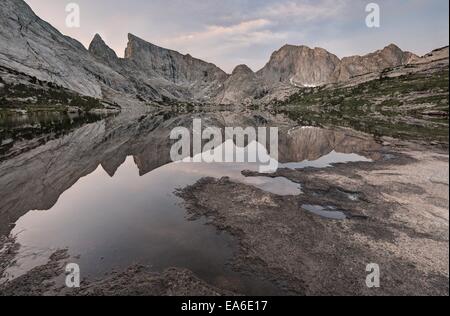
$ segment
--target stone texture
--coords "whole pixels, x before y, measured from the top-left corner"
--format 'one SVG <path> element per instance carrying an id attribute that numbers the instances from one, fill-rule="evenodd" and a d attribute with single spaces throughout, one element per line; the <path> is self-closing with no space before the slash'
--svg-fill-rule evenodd
<path id="1" fill-rule="evenodd" d="M 254 72 L 246 65 L 238 65 L 233 71 L 230 77 L 224 83 L 220 93 L 216 98 L 216 103 L 226 104 L 238 102 L 245 103 L 251 102 L 259 96 L 263 96 L 265 92 L 263 87 L 261 87 L 261 83 Z"/>
<path id="2" fill-rule="evenodd" d="M 153 83 L 156 88 L 165 88 L 173 98 L 185 100 L 193 100 L 208 101 L 219 92 L 222 84 L 228 77 L 226 73 L 213 64 L 194 58 L 190 55 L 183 55 L 175 51 L 163 48 L 147 42 L 129 33 L 129 39 L 127 47 L 125 51 L 125 59 L 131 65 L 130 70 L 140 70 L 129 75 L 144 80 L 149 78 L 153 79 Z"/>
<path id="3" fill-rule="evenodd" d="M 286 45 L 272 55 L 269 61 L 264 68 L 259 71 L 258 75 L 262 77 L 265 82 L 272 84 L 279 82 L 289 83 L 298 86 L 317 86 L 336 81 L 335 73 L 341 62 L 338 57 L 321 48 L 316 48 L 312 49 L 305 46 L 298 46 Z"/>
<path id="4" fill-rule="evenodd" d="M 395 67 L 408 64 L 419 58 L 415 55 L 409 52 L 403 52 L 400 48 L 393 44 L 391 44 L 383 49 L 364 56 L 358 56 L 346 57 L 342 59 L 338 72 L 338 81 L 345 81 L 353 77 L 376 72 L 380 72 L 388 68 Z"/>
<path id="5" fill-rule="evenodd" d="M 387 69 L 411 65 L 420 65 L 448 58 L 448 47 L 437 50 L 421 58 L 411 53 L 403 51 L 393 43 L 381 50 L 362 56 L 354 56 L 341 59 L 324 49 L 301 46 L 286 45 L 273 53 L 269 61 L 262 69 L 255 73 L 245 65 L 239 65 L 230 76 L 213 64 L 147 42 L 131 34 L 125 52 L 125 57 L 120 59 L 98 34 L 93 39 L 88 50 L 75 40 L 63 35 L 49 24 L 37 17 L 28 5 L 22 0 L 3 0 L 0 9 L 0 65 L 36 77 L 41 80 L 52 82 L 81 94 L 109 100 L 132 107 L 140 103 L 172 100 L 190 102 L 232 104 L 263 103 L 285 98 L 303 87 L 307 87 L 349 82 L 356 82 L 376 79 Z"/>
<path id="6" fill-rule="evenodd" d="M 97 62 L 81 44 L 72 38 L 63 35 L 49 24 L 37 17 L 28 5 L 23 0 L 2 0 L 0 8 L 0 65 L 34 76 L 41 80 L 50 81 L 84 95 L 96 97 L 103 97 L 103 90 L 104 84 L 102 79 L 108 79 L 108 86 L 117 91 L 126 91 L 132 89 L 128 81 L 103 63 Z"/>
<path id="7" fill-rule="evenodd" d="M 99 34 L 96 34 L 90 44 L 89 48 L 89 52 L 100 60 L 110 65 L 115 65 L 118 61 L 118 57 L 114 50 L 113 50 L 108 46 L 106 44 L 103 40 Z"/>

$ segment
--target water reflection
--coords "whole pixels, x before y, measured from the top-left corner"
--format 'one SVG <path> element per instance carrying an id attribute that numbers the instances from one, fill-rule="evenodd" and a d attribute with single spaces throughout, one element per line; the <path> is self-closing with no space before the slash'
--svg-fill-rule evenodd
<path id="1" fill-rule="evenodd" d="M 309 212 L 329 219 L 338 220 L 343 220 L 347 218 L 347 215 L 342 211 L 338 210 L 334 207 L 330 206 L 310 205 L 302 205 L 302 209 L 303 209 Z"/>
<path id="2" fill-rule="evenodd" d="M 194 183 L 205 176 L 218 178 L 226 176 L 236 182 L 240 182 L 277 195 L 301 195 L 301 185 L 285 178 L 257 177 L 243 177 L 242 170 L 257 170 L 258 165 L 253 163 L 170 163 L 170 131 L 174 126 L 187 125 L 193 120 L 190 114 L 166 117 L 155 115 L 124 123 L 116 119 L 88 124 L 63 137 L 0 164 L 0 233 L 16 235 L 21 247 L 17 259 L 17 265 L 8 270 L 9 277 L 15 277 L 44 262 L 55 249 L 68 248 L 74 262 L 79 263 L 84 276 L 98 277 L 114 268 L 121 269 L 135 263 L 147 264 L 157 271 L 170 267 L 183 267 L 191 270 L 201 278 L 219 287 L 223 286 L 222 282 L 235 285 L 234 290 L 247 294 L 278 294 L 276 287 L 249 276 L 243 276 L 233 271 L 228 265 L 236 248 L 236 241 L 229 235 L 205 224 L 207 219 L 189 221 L 181 200 L 174 194 L 175 190 Z M 280 132 L 280 166 L 287 168 L 328 167 L 337 162 L 370 161 L 376 158 L 378 146 L 374 141 L 348 132 L 327 130 L 316 128 L 295 128 Z M 206 122 L 219 126 L 224 124 L 224 114 L 203 114 Z M 13 231 L 9 223 L 16 223 Z"/>
<path id="3" fill-rule="evenodd" d="M 14 145 L 23 141 L 38 140 L 37 145 L 42 144 L 50 139 L 54 139 L 85 124 L 91 123 L 102 119 L 106 116 L 100 114 L 86 113 L 70 113 L 62 111 L 41 110 L 37 111 L 15 110 L 0 110 L 0 161 L 18 154 L 22 151 L 20 149 L 13 150 Z"/>
<path id="4" fill-rule="evenodd" d="M 172 163 L 159 168 L 141 177 L 132 157 L 128 157 L 111 178 L 100 165 L 94 172 L 78 181 L 73 187 L 62 194 L 56 204 L 47 212 L 37 210 L 29 212 L 18 221 L 12 234 L 17 236 L 17 243 L 26 246 L 24 253 L 20 253 L 17 265 L 7 271 L 10 278 L 16 277 L 33 267 L 38 265 L 56 249 L 68 248 L 73 258 L 80 266 L 85 277 L 98 277 L 114 269 L 123 269 L 136 262 L 150 266 L 154 271 L 161 271 L 169 267 L 186 267 L 213 285 L 222 286 L 221 281 L 233 279 L 234 289 L 243 293 L 257 294 L 268 293 L 277 294 L 277 290 L 264 282 L 242 276 L 232 271 L 226 264 L 232 259 L 232 252 L 236 245 L 230 235 L 216 230 L 213 226 L 205 225 L 206 219 L 188 221 L 181 200 L 173 194 L 176 188 L 182 188 L 199 180 L 205 173 L 199 173 L 182 163 Z M 34 257 L 26 256 L 30 249 L 39 250 L 39 256 Z"/>

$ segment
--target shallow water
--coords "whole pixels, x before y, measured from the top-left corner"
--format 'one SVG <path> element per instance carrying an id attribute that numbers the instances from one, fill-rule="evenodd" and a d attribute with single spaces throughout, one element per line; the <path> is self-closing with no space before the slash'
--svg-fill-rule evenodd
<path id="1" fill-rule="evenodd" d="M 302 209 L 303 209 L 309 212 L 322 217 L 335 220 L 343 220 L 347 218 L 347 215 L 342 211 L 338 210 L 334 207 L 330 206 L 310 205 L 304 204 L 306 205 L 302 205 Z"/>
<path id="2" fill-rule="evenodd" d="M 175 190 L 194 183 L 203 175 L 180 164 L 170 164 L 157 169 L 143 176 L 139 176 L 139 171 L 134 162 L 132 157 L 128 157 L 112 178 L 100 166 L 91 174 L 81 179 L 70 189 L 62 194 L 55 206 L 47 211 L 31 211 L 20 219 L 12 233 L 20 244 L 27 247 L 16 268 L 7 271 L 14 277 L 35 266 L 57 249 L 68 248 L 72 258 L 80 257 L 73 262 L 78 263 L 84 276 L 98 277 L 114 269 L 124 269 L 134 263 L 149 265 L 156 271 L 161 271 L 169 267 L 183 267 L 189 269 L 211 283 L 219 286 L 222 279 L 233 279 L 237 290 L 257 294 L 261 291 L 276 294 L 270 287 L 257 280 L 246 280 L 225 265 L 232 257 L 235 241 L 227 233 L 219 231 L 210 225 L 205 225 L 206 219 L 190 221 L 180 199 L 174 194 Z"/>
<path id="3" fill-rule="evenodd" d="M 176 196 L 175 191 L 195 183 L 203 177 L 229 177 L 231 181 L 240 182 L 277 195 L 301 195 L 301 185 L 282 177 L 272 178 L 268 176 L 246 177 L 241 174 L 245 170 L 258 171 L 258 163 L 211 163 L 169 162 L 166 135 L 153 127 L 130 135 L 133 126 L 125 128 L 123 134 L 116 131 L 106 136 L 97 136 L 107 131 L 111 123 L 96 123 L 67 136 L 67 141 L 55 141 L 51 150 L 40 150 L 23 164 L 22 158 L 0 165 L 0 183 L 6 190 L 0 209 L 16 210 L 25 214 L 18 218 L 11 233 L 21 246 L 17 258 L 17 264 L 9 269 L 3 279 L 12 279 L 47 261 L 51 253 L 59 249 L 67 248 L 72 261 L 80 265 L 82 277 L 98 278 L 113 270 L 124 269 L 133 264 L 147 265 L 157 272 L 170 267 L 188 268 L 202 279 L 216 286 L 250 295 L 281 294 L 277 287 L 256 277 L 235 272 L 230 265 L 238 246 L 238 241 L 227 233 L 216 229 L 206 218 L 190 220 L 181 199 Z M 318 129 L 298 132 L 293 140 L 283 141 L 280 168 L 332 167 L 334 163 L 372 160 L 352 151 L 358 148 L 368 149 L 368 145 L 351 137 L 348 146 L 341 140 L 335 144 L 334 139 L 345 139 L 340 135 Z M 331 214 L 331 210 L 314 208 L 309 210 L 323 216 Z M 80 142 L 74 149 L 68 149 L 68 143 Z M 43 162 L 52 159 L 50 166 L 41 166 Z M 23 170 L 32 170 L 35 174 L 28 174 Z M 341 216 L 336 211 L 332 215 Z M 312 137 L 313 133 L 321 137 Z"/>

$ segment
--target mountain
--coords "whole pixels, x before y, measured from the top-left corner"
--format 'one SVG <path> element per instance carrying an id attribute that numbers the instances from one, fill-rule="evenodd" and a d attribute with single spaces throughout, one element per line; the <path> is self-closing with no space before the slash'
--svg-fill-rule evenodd
<path id="1" fill-rule="evenodd" d="M 404 52 L 395 45 L 391 44 L 383 49 L 364 56 L 353 56 L 340 59 L 335 55 L 322 48 L 311 48 L 303 46 L 286 45 L 273 53 L 268 63 L 259 71 L 254 73 L 244 65 L 238 66 L 225 83 L 223 89 L 216 101 L 224 103 L 248 102 L 257 100 L 268 101 L 275 99 L 282 99 L 290 94 L 298 88 L 307 88 L 343 82 L 347 81 L 354 77 L 361 76 L 368 73 L 379 73 L 388 68 L 406 65 L 420 58 L 409 52 Z"/>
<path id="2" fill-rule="evenodd" d="M 125 54 L 125 59 L 129 60 L 136 68 L 141 70 L 140 79 L 153 78 L 162 81 L 167 90 L 176 97 L 187 100 L 204 100 L 206 101 L 218 93 L 222 83 L 228 78 L 227 74 L 215 65 L 195 58 L 189 55 L 183 55 L 175 51 L 159 47 L 143 40 L 133 35 L 129 34 L 129 39 Z"/>
<path id="3" fill-rule="evenodd" d="M 108 78 L 108 87 L 117 91 L 124 91 L 132 88 L 126 79 L 102 63 L 97 62 L 81 44 L 75 40 L 63 35 L 49 24 L 37 17 L 28 5 L 23 0 L 2 0 L 0 8 L 0 65 L 36 77 L 41 80 L 52 82 L 81 94 L 101 98 L 105 86 L 99 78 Z"/>
<path id="4" fill-rule="evenodd" d="M 413 60 L 411 64 L 414 65 L 418 65 L 436 62 L 444 62 L 445 65 L 446 61 L 448 64 L 449 54 L 449 46 L 448 46 L 436 49 L 422 57 L 417 59 Z"/>
<path id="5" fill-rule="evenodd" d="M 221 104 L 225 104 L 237 102 L 238 99 L 243 103 L 248 103 L 253 101 L 254 99 L 264 95 L 264 88 L 260 84 L 259 80 L 256 75 L 248 66 L 244 65 L 238 65 L 233 71 L 231 75 L 223 84 L 223 86 L 220 92 L 216 97 L 215 101 Z"/>
<path id="6" fill-rule="evenodd" d="M 240 65 L 229 75 L 215 65 L 181 53 L 154 45 L 134 35 L 129 34 L 124 58 L 120 58 L 105 42 L 99 35 L 95 35 L 88 49 L 77 41 L 62 34 L 48 23 L 40 19 L 23 0 L 1 0 L 0 13 L 0 66 L 35 77 L 40 80 L 51 82 L 80 94 L 117 102 L 121 104 L 148 103 L 152 101 L 161 101 L 174 100 L 188 102 L 201 102 L 231 104 L 236 103 L 268 102 L 274 99 L 284 99 L 300 88 L 347 82 L 355 82 L 355 78 L 377 78 L 385 69 L 429 62 L 433 57 L 420 58 L 412 53 L 403 51 L 393 44 L 373 53 L 362 56 L 340 58 L 324 49 L 301 46 L 286 45 L 272 54 L 268 63 L 260 70 L 255 73 L 245 65 Z M 445 58 L 445 51 L 433 53 Z M 448 60 L 448 48 L 446 54 Z"/>
<path id="7" fill-rule="evenodd" d="M 341 60 L 335 55 L 321 48 L 316 48 L 312 49 L 305 46 L 298 46 L 286 45 L 272 55 L 265 67 L 258 72 L 265 82 L 273 83 L 278 82 L 290 83 L 295 86 L 306 87 L 317 86 L 345 81 L 352 77 L 374 72 L 380 72 L 387 68 L 405 65 L 417 59 L 417 56 L 409 52 L 404 52 L 393 43 L 383 49 L 364 56 L 358 56 L 346 57 Z"/>
<path id="8" fill-rule="evenodd" d="M 145 101 L 171 99 L 187 101 L 198 101 L 209 102 L 220 90 L 224 81 L 228 78 L 227 74 L 215 65 L 195 58 L 189 55 L 183 55 L 175 51 L 163 48 L 147 42 L 132 34 L 128 34 L 128 41 L 124 58 L 118 58 L 114 51 L 106 45 L 102 38 L 97 33 L 90 45 L 89 52 L 99 60 L 104 63 L 131 81 L 136 88 L 138 98 Z"/>
<path id="9" fill-rule="evenodd" d="M 336 81 L 336 71 L 339 67 L 340 61 L 338 57 L 321 48 L 316 48 L 312 49 L 305 46 L 300 46 L 286 45 L 279 50 L 273 53 L 268 63 L 257 74 L 262 77 L 265 82 L 270 83 L 282 82 L 304 87 L 321 85 Z"/>
<path id="10" fill-rule="evenodd" d="M 37 17 L 28 5 L 23 0 L 3 0 L 0 9 L 0 66 L 24 73 L 40 80 L 51 82 L 81 94 L 98 98 L 114 98 L 118 94 L 126 96 L 130 99 L 161 100 L 168 98 L 172 99 L 206 101 L 210 95 L 216 95 L 221 83 L 228 78 L 227 74 L 212 64 L 150 44 L 130 34 L 126 58 L 118 58 L 114 51 L 107 46 L 100 36 L 95 36 L 88 51 L 82 44 L 71 38 L 63 35 L 51 25 Z"/>
<path id="11" fill-rule="evenodd" d="M 136 95 L 140 100 L 177 99 L 188 101 L 209 101 L 211 97 L 217 94 L 222 84 L 228 77 L 226 73 L 214 65 L 188 55 L 183 55 L 175 51 L 160 47 L 147 42 L 132 34 L 128 34 L 128 41 L 124 58 L 118 58 L 115 52 L 105 43 L 97 33 L 89 46 L 89 52 L 99 61 L 107 65 L 132 82 L 136 89 Z"/>
<path id="12" fill-rule="evenodd" d="M 94 56 L 108 65 L 113 67 L 118 63 L 119 59 L 117 55 L 114 50 L 107 46 L 107 45 L 104 41 L 99 34 L 96 34 L 91 42 L 88 51 Z"/>
<path id="13" fill-rule="evenodd" d="M 346 57 L 341 60 L 341 62 L 338 73 L 338 81 L 344 81 L 356 76 L 358 76 L 369 73 L 378 72 L 388 68 L 409 64 L 420 58 L 412 53 L 403 51 L 394 44 L 390 44 L 390 45 L 381 50 L 375 52 L 364 56 L 358 56 Z"/>

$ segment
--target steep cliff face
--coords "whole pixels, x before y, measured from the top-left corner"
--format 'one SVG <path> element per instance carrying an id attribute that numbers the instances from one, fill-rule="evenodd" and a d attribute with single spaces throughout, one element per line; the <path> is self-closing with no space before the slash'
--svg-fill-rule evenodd
<path id="1" fill-rule="evenodd" d="M 322 85 L 336 80 L 336 71 L 340 65 L 340 61 L 338 57 L 321 48 L 316 48 L 312 49 L 305 46 L 298 46 L 286 45 L 272 55 L 269 62 L 263 69 L 258 72 L 258 76 L 262 77 L 265 82 L 273 83 L 280 82 L 289 83 L 296 86 L 304 87 Z"/>
<path id="2" fill-rule="evenodd" d="M 163 48 L 147 42 L 129 33 L 129 37 L 128 45 L 125 51 L 125 58 L 130 60 L 142 67 L 141 69 L 150 75 L 157 75 L 177 84 L 195 83 L 202 84 L 207 82 L 222 81 L 227 80 L 227 74 L 219 68 L 214 65 L 195 58 L 189 55 L 183 55 L 175 51 Z"/>
<path id="3" fill-rule="evenodd" d="M 49 24 L 37 17 L 28 5 L 23 0 L 2 0 L 0 8 L 0 65 L 34 76 L 41 80 L 49 81 L 85 95 L 96 97 L 102 97 L 103 82 L 98 78 L 108 78 L 111 88 L 120 91 L 126 90 L 128 85 L 127 80 L 102 63 L 97 62 L 79 42 L 63 35 Z"/>
<path id="4" fill-rule="evenodd" d="M 218 93 L 228 76 L 224 71 L 214 65 L 195 58 L 189 55 L 183 55 L 175 51 L 160 47 L 145 41 L 129 33 L 124 58 L 118 58 L 114 51 L 108 46 L 99 35 L 95 36 L 90 46 L 89 50 L 92 55 L 128 79 L 136 89 L 137 97 L 144 100 L 161 100 L 165 98 L 187 101 L 211 101 Z"/>
<path id="5" fill-rule="evenodd" d="M 297 46 L 287 45 L 274 53 L 271 58 L 268 64 L 258 73 L 265 81 L 270 83 L 281 82 L 289 83 L 296 86 L 303 87 L 317 86 L 332 83 L 341 82 L 349 79 L 352 77 L 374 72 L 380 72 L 387 68 L 403 65 L 410 63 L 419 57 L 409 52 L 404 52 L 396 46 L 392 44 L 383 49 L 364 56 L 358 56 L 346 57 L 341 60 L 336 56 L 321 48 L 316 48 L 312 49 L 305 46 Z"/>
<path id="6" fill-rule="evenodd" d="M 146 42 L 130 34 L 125 60 L 118 58 L 116 54 L 103 40 L 99 35 L 95 36 L 88 50 L 79 42 L 63 35 L 49 24 L 37 17 L 28 5 L 23 0 L 2 0 L 0 8 L 0 65 L 36 77 L 41 80 L 52 82 L 81 94 L 101 98 L 123 95 L 131 99 L 139 99 L 147 101 L 168 98 L 186 101 L 208 101 L 217 95 L 224 81 L 228 78 L 227 74 L 214 65 L 177 52 L 161 48 Z"/>
<path id="7" fill-rule="evenodd" d="M 283 98 L 291 93 L 295 88 L 312 87 L 347 81 L 351 78 L 369 73 L 381 73 L 384 69 L 408 64 L 418 59 L 416 55 L 404 51 L 392 44 L 383 49 L 364 56 L 356 56 L 340 59 L 335 55 L 321 48 L 311 48 L 304 46 L 285 45 L 280 49 L 273 53 L 269 61 L 261 70 L 256 73 L 237 68 L 226 82 L 218 100 L 224 103 L 236 103 L 240 100 L 246 102 L 250 100 L 250 96 L 255 100 L 261 99 L 269 101 L 276 98 Z"/>
<path id="8" fill-rule="evenodd" d="M 39 18 L 23 0 L 1 0 L 0 13 L 0 65 L 36 77 L 41 80 L 52 82 L 81 94 L 101 98 L 138 102 L 159 101 L 169 99 L 184 101 L 224 103 L 233 103 L 264 102 L 289 96 L 299 88 L 354 81 L 361 77 L 377 79 L 383 70 L 404 65 L 425 63 L 432 59 L 448 58 L 448 48 L 438 50 L 422 58 L 404 51 L 392 44 L 379 51 L 363 56 L 354 56 L 341 59 L 322 48 L 310 48 L 303 46 L 286 45 L 272 54 L 268 63 L 259 71 L 255 73 L 244 65 L 238 66 L 230 76 L 213 64 L 147 42 L 129 33 L 124 59 L 119 58 L 99 35 L 95 36 L 88 50 L 75 40 L 63 35 L 49 24 Z"/>

